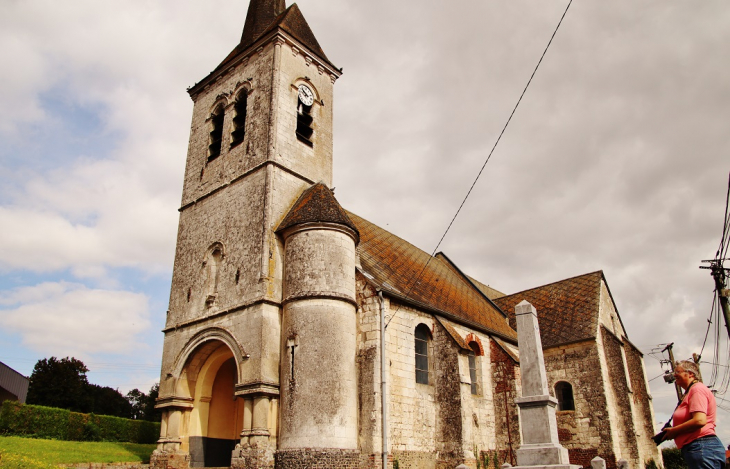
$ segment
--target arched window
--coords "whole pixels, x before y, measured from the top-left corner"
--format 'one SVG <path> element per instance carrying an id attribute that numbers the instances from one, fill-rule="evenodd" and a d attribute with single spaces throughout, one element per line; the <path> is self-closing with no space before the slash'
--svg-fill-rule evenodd
<path id="1" fill-rule="evenodd" d="M 480 353 L 480 349 L 479 345 L 475 342 L 471 342 L 469 345 L 471 349 L 468 353 L 468 359 L 470 376 L 471 388 L 471 395 L 479 395 L 479 372 L 477 364 L 477 357 Z"/>
<path id="2" fill-rule="evenodd" d="M 302 84 L 297 88 L 299 89 L 297 104 L 297 118 L 296 135 L 299 141 L 303 142 L 309 146 L 313 146 L 312 138 L 313 132 L 313 118 L 311 114 L 314 101 L 314 93 L 307 85 Z"/>
<path id="3" fill-rule="evenodd" d="M 415 330 L 415 361 L 416 383 L 423 384 L 429 384 L 429 348 L 431 337 L 429 328 L 423 324 L 419 324 Z"/>
<path id="4" fill-rule="evenodd" d="M 242 90 L 234 104 L 234 116 L 232 120 L 233 124 L 233 129 L 231 135 L 231 142 L 230 146 L 233 147 L 243 142 L 245 134 L 245 126 L 247 114 L 247 94 L 246 90 Z"/>
<path id="5" fill-rule="evenodd" d="M 220 155 L 223 129 L 224 111 L 222 105 L 219 105 L 212 114 L 210 119 L 211 123 L 211 130 L 209 135 L 208 158 L 208 162 L 212 161 Z"/>
<path id="6" fill-rule="evenodd" d="M 555 384 L 555 394 L 558 401 L 558 411 L 571 411 L 575 410 L 572 386 L 567 382 L 561 381 Z"/>

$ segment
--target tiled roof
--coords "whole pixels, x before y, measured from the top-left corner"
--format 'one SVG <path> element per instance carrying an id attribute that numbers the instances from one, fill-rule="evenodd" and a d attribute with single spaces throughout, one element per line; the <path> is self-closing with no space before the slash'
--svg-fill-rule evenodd
<path id="1" fill-rule="evenodd" d="M 295 225 L 318 222 L 332 223 L 346 226 L 354 230 L 357 235 L 358 230 L 345 211 L 336 200 L 332 191 L 324 183 L 318 183 L 305 190 L 293 206 L 277 229 L 278 232 Z"/>
<path id="2" fill-rule="evenodd" d="M 505 296 L 505 294 L 493 288 L 488 285 L 482 283 L 470 276 L 469 278 L 475 286 L 479 289 L 488 297 L 492 300 Z"/>
<path id="3" fill-rule="evenodd" d="M 254 9 L 255 19 L 250 25 L 250 20 L 252 13 L 250 6 L 241 41 L 221 63 L 214 72 L 224 68 L 240 54 L 253 45 L 258 39 L 279 28 L 286 32 L 296 39 L 310 51 L 331 66 L 336 68 L 327 57 L 318 42 L 311 29 L 296 3 L 277 15 L 273 15 L 275 5 L 280 2 L 276 0 L 264 0 L 260 11 Z"/>
<path id="4" fill-rule="evenodd" d="M 508 324 L 503 314 L 469 283 L 442 260 L 428 254 L 402 239 L 350 212 L 346 212 L 361 234 L 358 250 L 363 271 L 368 276 L 385 291 L 403 301 L 423 307 L 442 314 L 450 320 L 482 329 L 511 341 L 516 341 L 516 332 Z"/>
<path id="5" fill-rule="evenodd" d="M 466 342 L 464 338 L 459 333 L 451 322 L 440 316 L 436 316 L 436 318 L 441 324 L 447 332 L 453 339 L 458 346 L 463 350 L 468 351 L 472 350 Z"/>
<path id="6" fill-rule="evenodd" d="M 582 340 L 595 338 L 597 332 L 599 317 L 600 286 L 604 278 L 602 271 L 597 271 L 495 299 L 493 300 L 503 311 L 509 315 L 511 327 L 516 327 L 515 318 L 515 306 L 523 300 L 528 301 L 536 308 L 543 347 L 549 347 Z"/>
<path id="7" fill-rule="evenodd" d="M 444 261 L 455 273 L 463 278 L 468 282 L 469 282 L 484 295 L 491 300 L 497 297 L 504 296 L 504 294 L 478 281 L 462 272 L 460 268 L 447 256 L 443 252 L 439 252 L 434 256 Z"/>

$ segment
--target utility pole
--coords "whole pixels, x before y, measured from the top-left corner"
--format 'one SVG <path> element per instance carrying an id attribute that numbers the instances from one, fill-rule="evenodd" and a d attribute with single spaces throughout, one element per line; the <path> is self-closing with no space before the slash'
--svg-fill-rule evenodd
<path id="1" fill-rule="evenodd" d="M 668 351 L 669 356 L 670 360 L 670 364 L 672 373 L 674 373 L 675 367 L 675 361 L 672 348 L 673 348 L 673 343 L 669 343 L 661 352 Z M 675 378 L 674 384 L 678 399 L 680 402 L 682 398 L 682 391 Z"/>
<path id="2" fill-rule="evenodd" d="M 730 338 L 730 307 L 728 303 L 728 296 L 730 296 L 730 292 L 726 285 L 726 271 L 730 270 L 723 267 L 722 259 L 715 259 L 717 260 L 705 261 L 701 261 L 710 263 L 710 266 L 700 266 L 701 269 L 707 269 L 711 270 L 711 274 L 715 282 L 715 286 L 719 301 L 724 314 L 726 328 Z"/>

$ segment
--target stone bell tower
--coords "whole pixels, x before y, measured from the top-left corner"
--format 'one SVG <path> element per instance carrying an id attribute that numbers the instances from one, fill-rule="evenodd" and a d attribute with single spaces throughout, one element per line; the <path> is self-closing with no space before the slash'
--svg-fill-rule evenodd
<path id="1" fill-rule="evenodd" d="M 296 3 L 287 8 L 284 0 L 251 0 L 240 42 L 212 72 L 188 90 L 194 104 L 183 189 L 177 243 L 163 351 L 158 407 L 163 411 L 161 436 L 152 460 L 153 467 L 271 467 L 278 444 L 280 418 L 282 329 L 285 260 L 284 237 L 275 232 L 303 192 L 318 182 L 332 186 L 332 152 L 333 86 L 341 72 L 326 57 Z"/>

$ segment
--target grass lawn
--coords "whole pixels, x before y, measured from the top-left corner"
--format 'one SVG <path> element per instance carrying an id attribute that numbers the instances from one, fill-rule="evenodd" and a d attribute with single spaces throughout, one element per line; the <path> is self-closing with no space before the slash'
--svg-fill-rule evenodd
<path id="1" fill-rule="evenodd" d="M 55 468 L 57 464 L 67 464 L 91 462 L 99 463 L 128 462 L 149 462 L 150 455 L 157 445 L 152 444 L 117 443 L 109 442 L 81 442 L 37 439 L 9 436 L 0 438 L 0 468 L 48 469 Z"/>

